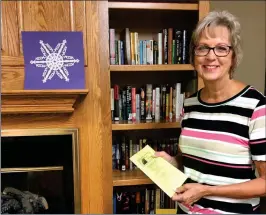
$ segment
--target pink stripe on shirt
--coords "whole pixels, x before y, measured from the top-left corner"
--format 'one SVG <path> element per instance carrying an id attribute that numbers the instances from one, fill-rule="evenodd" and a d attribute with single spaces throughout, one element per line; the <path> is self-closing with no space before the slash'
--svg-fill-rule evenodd
<path id="1" fill-rule="evenodd" d="M 259 109 L 254 111 L 254 112 L 251 118 L 251 121 L 254 120 L 258 118 L 266 115 L 266 107 Z"/>
<path id="2" fill-rule="evenodd" d="M 256 144 L 265 143 L 266 141 L 266 140 L 262 140 L 260 141 L 250 141 L 250 144 Z"/>
<path id="3" fill-rule="evenodd" d="M 183 207 L 187 209 L 186 210 L 194 214 L 194 213 L 209 214 L 222 214 L 218 212 L 213 209 L 209 208 L 204 208 L 200 207 L 197 205 L 196 204 L 192 206 L 187 205 L 183 203 L 179 203 L 182 204 Z"/>
<path id="4" fill-rule="evenodd" d="M 235 137 L 229 135 L 223 134 L 213 134 L 202 131 L 196 131 L 188 130 L 184 128 L 181 133 L 181 135 L 185 136 L 198 138 L 210 140 L 216 140 L 231 143 L 241 145 L 245 147 L 248 147 L 248 141 Z"/>

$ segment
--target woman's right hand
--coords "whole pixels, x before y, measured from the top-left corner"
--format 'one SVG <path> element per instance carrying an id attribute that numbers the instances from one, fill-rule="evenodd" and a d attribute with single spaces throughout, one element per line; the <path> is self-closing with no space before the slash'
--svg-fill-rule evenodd
<path id="1" fill-rule="evenodd" d="M 161 157 L 167 161 L 171 164 L 175 166 L 176 167 L 177 167 L 177 163 L 176 158 L 171 156 L 167 153 L 164 151 L 156 151 L 154 155 L 156 157 Z"/>

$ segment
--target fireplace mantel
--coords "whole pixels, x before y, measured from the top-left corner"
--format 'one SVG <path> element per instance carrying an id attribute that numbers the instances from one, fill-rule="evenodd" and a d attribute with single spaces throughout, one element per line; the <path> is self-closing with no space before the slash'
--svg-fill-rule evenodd
<path id="1" fill-rule="evenodd" d="M 72 113 L 75 108 L 76 101 L 80 98 L 87 95 L 88 91 L 87 89 L 82 90 L 19 90 L 1 91 L 1 114 L 23 114 L 44 113 Z"/>

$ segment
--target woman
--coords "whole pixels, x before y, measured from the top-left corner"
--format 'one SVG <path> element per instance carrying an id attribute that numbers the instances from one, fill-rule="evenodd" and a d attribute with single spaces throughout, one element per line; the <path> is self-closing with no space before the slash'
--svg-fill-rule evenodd
<path id="1" fill-rule="evenodd" d="M 220 213 L 258 213 L 260 197 L 266 195 L 266 156 L 265 97 L 253 87 L 233 79 L 233 75 L 241 59 L 240 34 L 240 24 L 232 14 L 222 10 L 222 12 L 210 12 L 203 20 L 199 22 L 193 34 L 190 49 L 191 62 L 204 82 L 204 87 L 196 93 L 185 100 L 182 118 L 182 129 L 179 141 L 179 147 L 182 154 L 182 160 L 184 171 L 190 181 L 177 189 L 172 199 L 178 202 L 179 208 L 177 213 L 209 213 L 213 214 Z M 160 156 L 177 167 L 179 162 L 165 152 L 156 152 L 155 156 Z M 257 168 L 258 176 L 254 175 Z"/>

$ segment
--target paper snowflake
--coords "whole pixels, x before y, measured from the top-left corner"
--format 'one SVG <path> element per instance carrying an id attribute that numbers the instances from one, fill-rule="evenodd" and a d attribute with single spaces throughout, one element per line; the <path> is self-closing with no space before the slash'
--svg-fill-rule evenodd
<path id="1" fill-rule="evenodd" d="M 63 40 L 62 43 L 58 43 L 54 50 L 48 43 L 44 43 L 41 39 L 40 41 L 41 47 L 40 46 L 41 53 L 42 51 L 43 56 L 37 57 L 33 60 L 30 61 L 31 64 L 35 64 L 36 68 L 37 67 L 45 68 L 43 73 L 42 75 L 43 79 L 42 82 L 45 83 L 48 79 L 50 80 L 54 77 L 55 73 L 59 78 L 64 80 L 69 83 L 69 73 L 67 69 L 65 68 L 69 67 L 74 66 L 74 64 L 79 62 L 79 59 L 74 59 L 74 57 L 72 56 L 65 56 L 67 48 L 66 43 L 68 42 L 65 40 Z"/>

